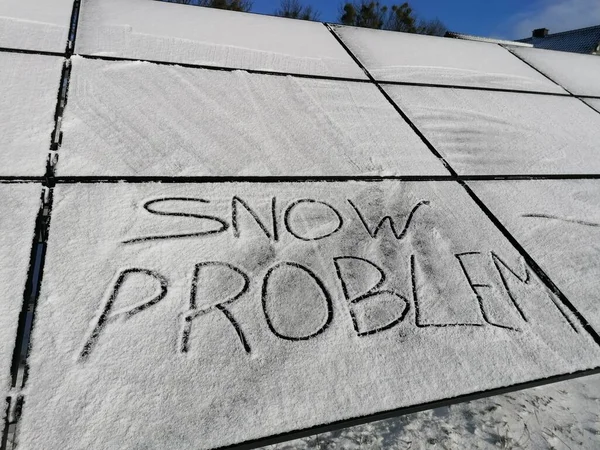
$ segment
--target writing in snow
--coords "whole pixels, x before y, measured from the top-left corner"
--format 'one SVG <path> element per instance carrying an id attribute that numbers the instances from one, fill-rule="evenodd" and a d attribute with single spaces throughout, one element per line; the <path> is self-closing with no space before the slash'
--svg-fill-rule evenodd
<path id="1" fill-rule="evenodd" d="M 279 339 L 292 342 L 306 341 L 324 334 L 335 318 L 333 302 L 339 297 L 345 301 L 348 322 L 358 338 L 365 338 L 392 329 L 401 323 L 410 320 L 415 328 L 494 327 L 511 332 L 521 331 L 514 320 L 500 320 L 491 313 L 485 292 L 492 288 L 503 293 L 506 301 L 520 324 L 527 324 L 528 318 L 512 286 L 516 283 L 525 287 L 535 281 L 524 263 L 519 267 L 510 266 L 497 252 L 468 251 L 454 254 L 453 259 L 472 295 L 472 306 L 481 320 L 433 323 L 423 320 L 423 307 L 420 301 L 419 286 L 427 282 L 416 268 L 419 256 L 413 253 L 408 256 L 404 270 L 408 271 L 409 287 L 402 292 L 388 286 L 389 275 L 377 261 L 355 255 L 330 255 L 330 274 L 292 260 L 278 261 L 265 267 L 256 283 L 251 281 L 251 276 L 243 266 L 232 261 L 200 261 L 194 264 L 190 282 L 188 310 L 181 317 L 179 347 L 180 353 L 187 353 L 193 345 L 191 334 L 195 321 L 209 314 L 222 314 L 234 330 L 240 345 L 246 353 L 252 353 L 252 346 L 244 330 L 244 317 L 237 317 L 231 308 L 239 301 L 260 301 L 265 328 Z M 169 197 L 151 199 L 142 204 L 144 212 L 151 215 L 195 219 L 215 226 L 207 230 L 127 238 L 122 244 L 131 245 L 146 242 L 210 236 L 225 233 L 232 228 L 235 239 L 241 236 L 241 213 L 251 217 L 263 235 L 273 243 L 279 241 L 283 231 L 299 241 L 319 241 L 342 232 L 347 218 L 332 204 L 314 198 L 302 198 L 291 201 L 278 213 L 277 197 L 272 197 L 269 217 L 260 216 L 242 197 L 234 196 L 231 201 L 230 217 L 190 212 L 189 206 L 210 206 L 211 202 L 203 198 Z M 101 338 L 103 330 L 139 314 L 152 314 L 152 308 L 165 298 L 171 282 L 158 271 L 140 267 L 120 268 L 111 281 L 79 355 L 80 362 L 87 359 Z M 366 239 L 375 239 L 387 232 L 400 242 L 406 235 L 415 215 L 431 203 L 426 200 L 417 201 L 407 213 L 401 226 L 389 215 L 384 215 L 380 220 L 370 223 L 357 203 L 347 200 L 357 220 L 364 227 Z M 280 306 L 282 298 L 292 299 L 312 297 L 310 314 Z M 129 284 L 150 286 L 153 293 L 146 298 L 124 301 L 118 297 L 140 291 L 123 288 Z M 496 276 L 482 278 L 482 272 L 473 267 L 489 264 Z M 299 226 L 307 215 L 311 217 L 312 227 Z M 331 279 L 336 279 L 338 292 L 332 292 Z M 127 308 L 115 308 L 122 303 L 135 305 Z"/>

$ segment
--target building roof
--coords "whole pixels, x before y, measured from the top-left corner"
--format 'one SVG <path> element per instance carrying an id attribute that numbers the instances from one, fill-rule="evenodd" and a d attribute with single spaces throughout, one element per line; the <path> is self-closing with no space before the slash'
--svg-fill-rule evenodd
<path id="1" fill-rule="evenodd" d="M 545 37 L 531 37 L 519 40 L 517 42 L 533 44 L 534 47 L 538 48 L 569 52 L 588 54 L 600 54 L 600 25 L 558 33 L 550 34 Z"/>

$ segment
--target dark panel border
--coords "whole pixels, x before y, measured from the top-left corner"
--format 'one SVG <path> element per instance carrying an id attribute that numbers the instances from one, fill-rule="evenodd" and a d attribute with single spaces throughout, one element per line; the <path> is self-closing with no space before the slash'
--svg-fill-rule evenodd
<path id="1" fill-rule="evenodd" d="M 216 450 L 248 450 L 298 439 L 318 434 L 336 431 L 351 427 L 407 415 L 419 412 L 458 404 L 509 393 L 589 376 L 600 374 L 600 366 L 592 369 L 579 371 L 567 374 L 563 374 L 493 389 L 485 390 L 441 400 L 434 401 L 363 416 L 338 421 L 309 428 L 296 430 L 268 437 L 217 448 Z"/>

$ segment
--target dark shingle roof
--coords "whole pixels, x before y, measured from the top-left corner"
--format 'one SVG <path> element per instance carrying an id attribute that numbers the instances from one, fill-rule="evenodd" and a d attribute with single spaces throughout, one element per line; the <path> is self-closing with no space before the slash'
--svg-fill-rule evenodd
<path id="1" fill-rule="evenodd" d="M 542 38 L 538 38 L 532 37 L 524 39 L 518 40 L 518 42 L 529 43 L 538 48 L 561 51 L 587 54 L 600 53 L 600 25 L 586 28 L 558 33 L 552 34 Z"/>

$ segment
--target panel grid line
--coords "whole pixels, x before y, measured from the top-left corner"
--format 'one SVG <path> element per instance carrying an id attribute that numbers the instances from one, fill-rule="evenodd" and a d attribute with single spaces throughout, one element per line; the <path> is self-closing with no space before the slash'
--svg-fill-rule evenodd
<path id="1" fill-rule="evenodd" d="M 413 86 L 446 89 L 452 89 L 525 94 L 546 96 L 563 97 L 567 98 L 575 96 L 568 93 L 552 92 L 518 89 L 489 87 L 481 86 L 470 86 L 451 84 L 446 84 L 426 83 L 406 81 L 397 81 L 373 79 L 365 79 L 327 75 L 306 74 L 293 72 L 274 71 L 236 67 L 232 67 L 192 63 L 168 61 L 143 58 L 137 58 L 121 56 L 115 56 L 97 55 L 81 53 L 72 54 L 87 59 L 100 60 L 112 62 L 144 62 L 157 65 L 181 67 L 185 68 L 228 72 L 243 71 L 252 74 L 272 76 L 285 76 L 309 79 L 361 83 L 371 83 L 374 81 L 382 85 L 399 86 Z M 323 24 L 327 26 L 330 24 Z"/>
<path id="2" fill-rule="evenodd" d="M 39 50 L 35 50 L 16 48 L 4 47 L 0 47 L 0 53 L 12 53 L 25 54 L 45 56 L 65 57 L 65 53 L 61 52 L 43 51 Z"/>
<path id="3" fill-rule="evenodd" d="M 355 62 L 364 72 L 371 81 L 377 88 L 396 111 L 405 121 L 427 147 L 430 151 L 442 164 L 450 174 L 452 176 L 456 178 L 457 174 L 454 170 L 425 136 L 416 126 L 398 105 L 393 101 L 389 95 L 377 81 L 373 77 L 367 69 L 353 53 L 341 38 L 335 31 L 329 23 L 324 23 L 325 26 L 337 41 Z"/>
<path id="4" fill-rule="evenodd" d="M 574 180 L 600 180 L 600 174 L 510 174 L 460 175 L 447 175 L 332 175 L 312 176 L 308 175 L 294 176 L 145 176 L 55 176 L 51 178 L 44 176 L 21 177 L 17 176 L 13 177 L 8 176 L 0 177 L 0 184 L 19 183 L 41 183 L 45 185 L 72 184 L 140 183 L 276 183 L 331 182 L 379 182 L 388 180 L 412 182 L 475 181 L 520 181 L 553 180 L 559 181 Z"/>
<path id="5" fill-rule="evenodd" d="M 266 438 L 262 438 L 228 446 L 216 448 L 212 450 L 250 450 L 266 446 L 282 443 L 323 433 L 339 431 L 339 430 L 383 420 L 395 418 L 424 411 L 440 408 L 520 391 L 557 383 L 600 374 L 600 366 L 592 369 L 574 372 L 569 374 L 554 376 L 508 386 L 480 391 L 475 393 L 458 396 L 443 400 L 430 402 L 386 411 L 378 413 L 317 426 L 305 429 L 288 432 Z"/>
<path id="6" fill-rule="evenodd" d="M 593 110 L 595 112 L 600 113 L 600 112 L 584 101 L 581 97 L 574 94 L 569 90 L 554 80 L 554 79 L 538 68 L 524 59 L 511 49 L 504 45 L 498 44 L 499 46 L 503 48 L 507 51 L 512 55 L 544 77 L 556 85 L 559 86 L 567 92 L 571 97 L 576 98 L 580 101 L 586 106 Z"/>
<path id="7" fill-rule="evenodd" d="M 34 328 L 35 316 L 43 277 L 48 237 L 53 201 L 54 171 L 62 138 L 61 125 L 67 98 L 70 73 L 71 68 L 70 59 L 74 49 L 80 6 L 80 0 L 74 0 L 71 15 L 65 53 L 60 55 L 64 58 L 58 90 L 54 118 L 54 128 L 51 134 L 45 174 L 41 181 L 42 190 L 39 209 L 36 221 L 30 257 L 28 274 L 23 296 L 11 366 L 11 382 L 12 388 L 7 399 L 8 408 L 3 427 L 0 450 L 9 450 L 15 448 L 22 408 L 25 403 L 23 391 L 27 383 L 28 371 L 28 360 L 31 350 L 31 334 Z"/>
<path id="8" fill-rule="evenodd" d="M 480 209 L 504 236 L 524 259 L 537 276 L 548 289 L 556 295 L 561 304 L 567 308 L 576 318 L 579 323 L 590 336 L 596 344 L 600 346 L 600 336 L 551 279 L 527 252 L 524 248 L 495 215 L 491 211 L 484 202 L 480 200 L 470 188 L 464 180 L 458 179 L 458 175 L 451 166 L 427 139 L 424 135 L 408 117 L 404 114 L 400 108 L 396 106 L 397 110 L 433 153 L 437 157 L 442 161 L 447 169 Z M 376 81 L 329 24 L 325 24 L 326 26 L 342 46 L 364 71 L 371 80 L 380 90 L 389 102 L 396 105 L 394 101 Z M 565 91 L 572 95 L 566 88 Z"/>

